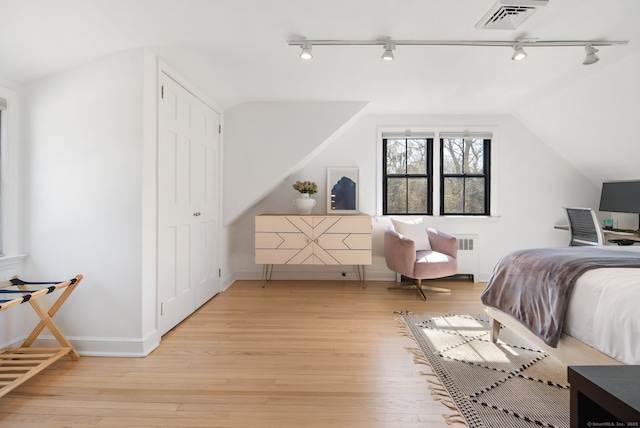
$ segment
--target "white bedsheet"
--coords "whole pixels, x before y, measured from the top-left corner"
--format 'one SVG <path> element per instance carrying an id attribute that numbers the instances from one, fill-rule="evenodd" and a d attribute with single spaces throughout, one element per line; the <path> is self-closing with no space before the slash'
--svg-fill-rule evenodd
<path id="1" fill-rule="evenodd" d="M 573 337 L 625 364 L 640 364 L 640 268 L 604 268 L 587 271 L 578 279 L 572 290 L 568 305 L 563 331 Z M 625 251 L 640 252 L 640 247 L 627 247 Z M 604 247 L 616 250 L 624 249 L 617 247 Z"/>

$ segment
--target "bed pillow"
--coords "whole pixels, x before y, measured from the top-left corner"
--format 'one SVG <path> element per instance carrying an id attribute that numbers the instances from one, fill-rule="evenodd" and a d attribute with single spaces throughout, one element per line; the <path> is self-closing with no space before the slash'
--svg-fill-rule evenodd
<path id="1" fill-rule="evenodd" d="M 416 247 L 416 251 L 427 251 L 432 249 L 430 243 L 426 229 L 427 227 L 422 218 L 420 218 L 413 220 L 402 220 L 391 218 L 391 221 L 396 232 L 414 241 Z"/>

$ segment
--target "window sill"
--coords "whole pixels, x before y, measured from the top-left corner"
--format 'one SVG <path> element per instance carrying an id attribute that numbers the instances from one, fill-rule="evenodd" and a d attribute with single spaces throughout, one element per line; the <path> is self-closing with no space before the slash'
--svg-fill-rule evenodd
<path id="1" fill-rule="evenodd" d="M 378 215 L 374 217 L 379 224 L 389 224 L 392 217 L 400 218 L 404 217 L 408 220 L 413 218 L 424 217 L 426 224 L 435 225 L 475 225 L 482 224 L 486 225 L 491 224 L 496 224 L 500 223 L 502 217 L 500 215 L 484 216 L 432 216 L 410 215 L 403 216 L 385 215 Z"/>
<path id="2" fill-rule="evenodd" d="M 434 215 L 412 214 L 391 214 L 385 215 L 380 214 L 374 216 L 378 218 L 404 217 L 408 218 L 423 217 L 431 219 L 450 219 L 473 220 L 477 219 L 480 220 L 489 220 L 500 219 L 502 215 Z"/>
<path id="3" fill-rule="evenodd" d="M 7 268 L 13 267 L 17 267 L 19 263 L 23 262 L 22 261 L 26 256 L 26 254 L 18 254 L 16 255 L 4 256 L 0 256 L 0 270 L 4 270 Z"/>

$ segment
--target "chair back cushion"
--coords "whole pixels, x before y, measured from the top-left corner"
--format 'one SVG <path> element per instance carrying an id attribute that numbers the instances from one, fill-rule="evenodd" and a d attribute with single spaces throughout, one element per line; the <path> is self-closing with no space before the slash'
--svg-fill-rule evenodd
<path id="1" fill-rule="evenodd" d="M 402 220 L 391 218 L 391 221 L 396 232 L 414 241 L 416 251 L 427 251 L 432 249 L 430 243 L 426 229 L 427 229 L 427 225 L 423 222 L 423 218 L 421 218 L 410 220 Z"/>
<path id="2" fill-rule="evenodd" d="M 568 217 L 571 237 L 569 246 L 603 245 L 604 245 L 604 237 L 600 228 L 599 223 L 594 211 L 589 208 L 580 208 L 566 207 L 565 209 Z"/>

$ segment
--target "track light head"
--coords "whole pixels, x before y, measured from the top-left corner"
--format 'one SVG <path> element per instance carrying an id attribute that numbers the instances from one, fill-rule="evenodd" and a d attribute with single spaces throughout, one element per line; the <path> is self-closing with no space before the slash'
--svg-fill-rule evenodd
<path id="1" fill-rule="evenodd" d="M 526 58 L 528 56 L 527 55 L 523 48 L 522 43 L 523 42 L 517 42 L 514 46 L 514 52 L 512 56 L 512 60 L 517 61 L 519 61 Z"/>
<path id="2" fill-rule="evenodd" d="M 393 50 L 395 50 L 395 43 L 391 42 L 387 42 L 385 45 L 385 49 L 383 55 L 380 57 L 384 60 L 390 61 L 395 59 L 394 58 Z"/>
<path id="3" fill-rule="evenodd" d="M 583 62 L 583 65 L 590 65 L 595 63 L 599 61 L 599 57 L 596 56 L 596 52 L 600 51 L 591 45 L 587 45 L 585 46 L 586 56 Z"/>
<path id="4" fill-rule="evenodd" d="M 299 54 L 300 59 L 307 60 L 309 60 L 313 58 L 313 56 L 311 50 L 311 43 L 304 41 L 301 44 L 301 50 L 302 48 L 300 55 Z"/>

